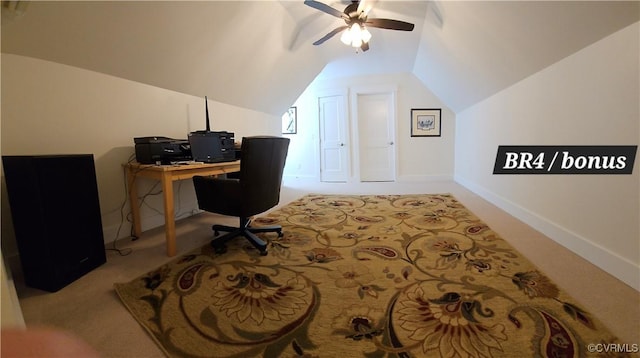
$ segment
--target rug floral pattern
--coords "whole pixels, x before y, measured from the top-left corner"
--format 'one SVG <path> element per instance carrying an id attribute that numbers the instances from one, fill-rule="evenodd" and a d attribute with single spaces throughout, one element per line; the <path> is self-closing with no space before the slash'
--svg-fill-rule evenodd
<path id="1" fill-rule="evenodd" d="M 169 357 L 589 357 L 587 344 L 616 341 L 606 329 L 506 242 L 449 194 L 426 195 L 374 195 L 364 196 L 308 195 L 254 221 L 254 225 L 281 224 L 285 235 L 279 239 L 273 234 L 262 235 L 269 240 L 269 254 L 263 257 L 242 239 L 232 240 L 226 253 L 218 255 L 207 245 L 126 284 L 116 284 L 115 289 L 125 305 Z"/>

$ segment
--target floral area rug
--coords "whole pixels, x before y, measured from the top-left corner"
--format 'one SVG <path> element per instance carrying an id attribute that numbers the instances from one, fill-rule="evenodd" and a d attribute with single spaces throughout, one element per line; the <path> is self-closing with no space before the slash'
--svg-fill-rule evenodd
<path id="1" fill-rule="evenodd" d="M 233 240 L 224 254 L 215 254 L 209 245 L 183 256 L 128 283 L 114 285 L 117 293 L 131 313 L 170 357 L 589 357 L 589 345 L 616 341 L 604 327 L 520 254 L 449 194 L 431 195 L 378 195 L 362 196 L 308 195 L 254 221 L 254 225 L 281 224 L 285 237 L 278 239 L 274 233 L 262 236 L 270 241 L 268 256 L 262 256 L 242 238 Z"/>

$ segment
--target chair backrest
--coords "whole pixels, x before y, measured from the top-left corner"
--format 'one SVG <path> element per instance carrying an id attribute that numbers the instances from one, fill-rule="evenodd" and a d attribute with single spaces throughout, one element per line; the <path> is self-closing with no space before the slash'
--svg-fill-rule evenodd
<path id="1" fill-rule="evenodd" d="M 241 151 L 241 159 L 240 182 L 243 201 L 242 205 L 244 214 L 248 216 L 263 212 L 277 205 L 279 201 L 283 173 L 290 140 L 288 138 L 271 136 L 257 136 L 253 137 L 243 137 Z"/>

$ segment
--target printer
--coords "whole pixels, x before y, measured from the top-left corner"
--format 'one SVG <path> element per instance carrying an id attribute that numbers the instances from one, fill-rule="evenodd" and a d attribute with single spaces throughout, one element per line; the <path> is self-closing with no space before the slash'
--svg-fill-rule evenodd
<path id="1" fill-rule="evenodd" d="M 181 140 L 158 136 L 144 137 L 140 137 L 134 138 L 136 159 L 139 163 L 146 164 L 170 164 L 171 162 L 188 161 L 195 161 L 209 163 L 232 161 L 238 159 L 239 154 L 235 147 L 234 133 L 225 131 L 211 131 L 207 99 L 205 95 L 206 129 L 192 132 L 188 134 L 189 140 Z"/>
<path id="2" fill-rule="evenodd" d="M 150 136 L 148 137 L 138 137 L 134 138 L 136 160 L 142 164 L 168 164 L 179 161 L 188 161 L 192 159 L 190 144 L 188 140 L 175 139 L 159 136 Z"/>

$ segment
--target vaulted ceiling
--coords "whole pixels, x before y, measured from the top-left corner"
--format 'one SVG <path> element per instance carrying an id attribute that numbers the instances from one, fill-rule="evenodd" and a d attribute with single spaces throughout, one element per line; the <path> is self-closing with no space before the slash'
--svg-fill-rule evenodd
<path id="1" fill-rule="evenodd" d="M 372 29 L 371 49 L 361 54 L 342 44 L 337 36 L 316 47 L 312 43 L 336 27 L 343 24 L 341 20 L 304 5 L 303 0 L 283 1 L 42 1 L 30 1 L 23 11 L 12 11 L 17 2 L 3 2 L 2 52 L 39 58 L 197 96 L 206 96 L 217 101 L 276 115 L 284 112 L 317 76 L 327 78 L 384 73 L 412 72 L 453 111 L 460 111 L 573 53 L 640 19 L 640 3 L 636 1 L 374 1 L 370 17 L 389 18 L 415 23 L 414 32 Z M 341 11 L 350 1 L 326 1 L 331 6 Z M 23 0 L 18 5 L 18 10 L 23 10 Z"/>

